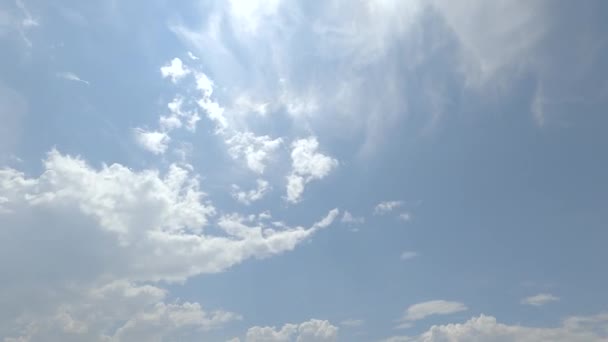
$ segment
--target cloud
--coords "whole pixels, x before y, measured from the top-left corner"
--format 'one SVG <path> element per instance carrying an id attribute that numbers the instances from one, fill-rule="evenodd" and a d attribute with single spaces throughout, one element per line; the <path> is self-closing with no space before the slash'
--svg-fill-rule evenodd
<path id="1" fill-rule="evenodd" d="M 409 222 L 411 219 L 411 214 L 407 212 L 406 212 L 399 214 L 399 219 L 405 222 Z"/>
<path id="2" fill-rule="evenodd" d="M 270 327 L 264 327 L 256 326 L 248 329 L 246 336 L 246 342 L 287 342 L 291 341 L 300 342 L 327 342 L 336 341 L 339 328 L 333 325 L 327 320 L 310 319 L 309 321 L 298 324 L 285 324 L 282 328 Z"/>
<path id="3" fill-rule="evenodd" d="M 65 301 L 45 315 L 38 315 L 30 313 L 19 316 L 17 325 L 22 330 L 12 337 L 19 341 L 120 341 L 127 342 L 167 340 L 174 340 L 186 335 L 197 336 L 206 331 L 220 328 L 242 317 L 237 314 L 220 310 L 214 311 L 205 311 L 199 303 L 176 301 L 166 302 L 166 290 L 150 285 L 136 285 L 131 283 L 118 281 L 99 287 L 81 291 L 75 294 L 71 301 Z"/>
<path id="4" fill-rule="evenodd" d="M 198 58 L 200 57 L 195 56 L 192 52 L 188 51 L 187 53 L 190 59 L 195 61 L 200 59 Z"/>
<path id="5" fill-rule="evenodd" d="M 352 215 L 349 211 L 344 211 L 343 218 L 342 216 L 341 221 L 343 223 L 356 225 L 354 224 L 362 224 L 365 222 L 365 218 L 363 217 L 356 217 Z"/>
<path id="6" fill-rule="evenodd" d="M 438 315 L 446 315 L 468 310 L 468 308 L 462 303 L 453 301 L 437 300 L 433 300 L 412 305 L 408 308 L 401 319 L 398 328 L 411 328 L 412 322 L 424 319 L 429 316 Z"/>
<path id="7" fill-rule="evenodd" d="M 234 184 L 232 185 L 233 189 L 232 196 L 238 201 L 246 205 L 248 205 L 255 201 L 262 199 L 271 189 L 269 182 L 259 178 L 256 182 L 258 188 L 247 191 L 240 191 L 240 188 Z"/>
<path id="8" fill-rule="evenodd" d="M 463 323 L 440 325 L 435 325 L 421 335 L 412 337 L 404 336 L 397 336 L 384 340 L 384 342 L 432 342 L 455 341 L 486 342 L 568 342 L 575 341 L 596 342 L 605 341 L 608 336 L 608 314 L 600 314 L 593 316 L 574 316 L 565 319 L 561 326 L 548 328 L 530 327 L 519 325 L 509 325 L 497 322 L 495 317 L 483 315 L 474 317 Z"/>
<path id="9" fill-rule="evenodd" d="M 158 131 L 147 131 L 137 127 L 134 131 L 135 137 L 136 142 L 143 148 L 154 154 L 164 154 L 166 151 L 171 140 L 171 139 L 167 133 Z"/>
<path id="10" fill-rule="evenodd" d="M 189 69 L 185 67 L 181 59 L 177 58 L 173 58 L 169 63 L 161 67 L 160 71 L 163 78 L 170 78 L 173 83 L 175 83 L 192 72 Z"/>
<path id="11" fill-rule="evenodd" d="M 266 105 L 263 111 L 286 116 L 293 127 L 319 128 L 340 127 L 336 134 L 359 138 L 363 133 L 366 146 L 374 146 L 386 136 L 382 131 L 396 121 L 407 110 L 406 87 L 403 76 L 404 65 L 397 46 L 402 46 L 403 36 L 411 34 L 422 8 L 418 1 L 399 2 L 387 1 L 363 1 L 351 6 L 341 6 L 339 1 L 305 5 L 280 1 L 253 2 L 249 4 L 226 2 L 213 7 L 201 9 L 207 19 L 190 27 L 180 22 L 170 27 L 189 49 L 196 52 L 217 82 L 226 87 L 226 97 L 235 101 L 244 95 Z M 349 60 L 349 67 L 335 68 L 337 60 Z M 302 56 L 302 49 L 312 52 Z M 303 42 L 294 46 L 293 41 Z"/>
<path id="12" fill-rule="evenodd" d="M 415 258 L 419 256 L 419 253 L 412 251 L 406 251 L 402 253 L 400 257 L 401 260 L 409 260 Z"/>
<path id="13" fill-rule="evenodd" d="M 307 138 L 297 140 L 292 143 L 292 150 L 291 154 L 292 164 L 292 168 L 291 172 L 287 177 L 288 182 L 287 187 L 287 201 L 293 203 L 299 202 L 304 191 L 306 184 L 313 180 L 318 180 L 324 178 L 334 169 L 339 165 L 337 160 L 321 153 L 317 152 L 319 145 L 316 137 L 312 136 Z"/>
<path id="14" fill-rule="evenodd" d="M 22 335 L 28 333 L 27 327 L 43 326 L 60 312 L 69 329 L 80 331 L 91 325 L 82 320 L 102 321 L 103 312 L 97 314 L 100 302 L 112 306 L 110 301 L 96 301 L 91 292 L 121 284 L 124 294 L 115 303 L 121 303 L 141 292 L 149 293 L 153 298 L 132 308 L 128 313 L 118 315 L 110 311 L 109 316 L 118 320 L 103 323 L 103 328 L 88 327 L 86 332 L 99 333 L 123 326 L 122 333 L 117 330 L 111 334 L 127 334 L 149 340 L 148 335 L 138 335 L 150 329 L 160 329 L 159 336 L 174 330 L 216 326 L 235 319 L 239 315 L 204 311 L 195 303 L 162 301 L 164 290 L 146 285 L 150 283 L 184 281 L 194 275 L 220 272 L 251 258 L 265 258 L 291 250 L 334 222 L 340 212 L 336 208 L 309 227 L 272 226 L 260 217 L 248 222 L 237 214 L 224 214 L 216 219 L 216 210 L 200 189 L 198 176 L 177 165 L 170 165 L 167 171 L 149 170 L 135 171 L 119 164 L 104 165 L 100 168 L 91 167 L 82 159 L 65 155 L 52 150 L 44 162 L 42 175 L 30 178 L 12 168 L 0 169 L 0 192 L 3 198 L 0 204 L 0 271 L 6 277 L 3 283 L 3 299 L 3 308 L 0 315 L 0 336 L 14 336 L 15 325 L 22 327 Z M 210 223 L 217 227 L 213 235 L 205 229 Z M 117 304 L 115 310 L 123 310 Z M 18 323 L 12 320 L 20 316 Z M 84 338 L 76 340 L 96 340 Z"/>
<path id="15" fill-rule="evenodd" d="M 374 215 L 384 215 L 391 212 L 395 209 L 400 207 L 405 203 L 402 201 L 385 201 L 376 205 L 374 209 Z"/>
<path id="16" fill-rule="evenodd" d="M 550 303 L 550 302 L 559 301 L 559 297 L 553 296 L 555 295 L 544 293 L 528 297 L 525 298 L 521 300 L 521 304 L 535 306 L 541 306 Z"/>
<path id="17" fill-rule="evenodd" d="M 87 85 L 87 87 L 91 83 L 87 81 L 80 78 L 79 76 L 72 72 L 59 72 L 58 74 L 57 72 L 57 77 L 67 80 L 77 82 L 79 82 Z"/>
<path id="18" fill-rule="evenodd" d="M 159 125 L 164 132 L 169 132 L 175 129 L 181 128 L 185 121 L 185 128 L 191 132 L 195 132 L 197 123 L 201 118 L 196 110 L 185 110 L 184 105 L 185 99 L 181 96 L 176 96 L 172 101 L 167 104 L 167 107 L 171 113 L 167 116 L 161 116 L 159 120 Z"/>
<path id="19" fill-rule="evenodd" d="M 244 159 L 248 168 L 253 171 L 259 174 L 265 173 L 266 162 L 270 159 L 272 154 L 281 146 L 283 139 L 279 138 L 273 139 L 266 135 L 262 136 L 257 136 L 250 132 L 236 132 L 232 137 L 226 140 L 226 144 L 230 147 L 228 150 L 233 159 Z"/>
<path id="20" fill-rule="evenodd" d="M 22 26 L 25 28 L 34 27 L 39 26 L 39 22 L 34 19 L 22 0 L 16 0 L 15 2 L 17 6 L 22 12 L 24 16 L 24 18 L 22 21 Z"/>

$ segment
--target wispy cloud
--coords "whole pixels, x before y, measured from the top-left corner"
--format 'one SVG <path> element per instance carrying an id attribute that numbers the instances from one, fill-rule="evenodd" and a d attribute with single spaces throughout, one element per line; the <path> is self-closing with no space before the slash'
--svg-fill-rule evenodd
<path id="1" fill-rule="evenodd" d="M 412 251 L 406 251 L 402 253 L 400 257 L 402 261 L 403 260 L 409 260 L 415 258 L 419 256 L 419 253 Z"/>
<path id="2" fill-rule="evenodd" d="M 468 310 L 467 306 L 460 302 L 440 300 L 433 300 L 412 305 L 408 307 L 402 318 L 399 321 L 397 329 L 402 329 L 411 327 L 415 321 L 421 320 L 427 317 L 435 315 L 447 315 Z"/>
<path id="3" fill-rule="evenodd" d="M 559 301 L 561 299 L 560 298 L 548 293 L 543 293 L 536 295 L 527 297 L 521 300 L 521 304 L 535 306 L 541 306 L 547 304 L 551 302 Z"/>
<path id="4" fill-rule="evenodd" d="M 85 80 L 81 78 L 76 74 L 72 72 L 59 72 L 56 74 L 59 78 L 70 81 L 79 82 L 87 85 L 88 87 L 90 84 L 90 82 Z"/>
<path id="5" fill-rule="evenodd" d="M 365 222 L 365 218 L 363 217 L 357 217 L 353 215 L 349 211 L 345 211 L 341 220 L 342 223 L 354 225 L 357 224 L 362 224 Z"/>

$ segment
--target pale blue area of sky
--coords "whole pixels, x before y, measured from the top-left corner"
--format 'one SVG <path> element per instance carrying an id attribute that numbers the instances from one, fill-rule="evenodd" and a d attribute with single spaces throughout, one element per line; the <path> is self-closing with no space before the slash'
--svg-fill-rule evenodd
<path id="1" fill-rule="evenodd" d="M 279 47 L 290 64 L 283 67 L 295 89 L 315 84 L 326 92 L 326 102 L 337 97 L 335 76 L 356 74 L 370 92 L 353 94 L 353 112 L 344 118 L 325 106 L 307 122 L 291 120 L 281 107 L 258 123 L 249 124 L 260 132 L 285 137 L 286 141 L 315 134 L 323 151 L 340 161 L 340 166 L 325 178 L 308 184 L 301 204 L 285 204 L 285 177 L 289 170 L 288 148 L 265 176 L 274 188 L 268 196 L 246 208 L 230 197 L 230 183 L 253 187 L 256 177 L 226 154 L 226 148 L 213 132 L 213 123 L 203 116 L 196 133 L 179 131 L 172 140 L 191 143 L 193 169 L 202 176 L 202 188 L 221 212 L 257 213 L 269 209 L 276 218 L 307 227 L 335 206 L 365 218 L 365 223 L 353 227 L 337 223 L 287 253 L 263 259 L 251 259 L 219 273 L 198 275 L 181 284 L 168 284 L 169 297 L 201 302 L 205 307 L 226 309 L 243 315 L 244 319 L 208 335 L 218 339 L 240 336 L 251 326 L 274 326 L 316 318 L 326 319 L 336 324 L 347 319 L 364 319 L 362 327 L 340 328 L 340 341 L 370 341 L 402 333 L 393 329 L 405 309 L 412 304 L 437 299 L 465 302 L 469 310 L 448 316 L 431 316 L 405 332 L 412 335 L 425 331 L 430 325 L 464 321 L 480 313 L 490 314 L 509 324 L 523 323 L 533 326 L 555 326 L 567 315 L 589 315 L 608 310 L 608 247 L 608 106 L 608 52 L 605 17 L 607 1 L 555 1 L 547 8 L 550 31 L 535 43 L 535 48 L 517 50 L 515 60 L 534 59 L 533 67 L 506 66 L 478 87 L 469 84 L 461 63 L 466 50 L 439 11 L 426 10 L 416 19 L 417 41 L 408 40 L 409 35 L 386 37 L 387 50 L 375 63 L 357 66 L 347 52 L 322 46 L 333 59 L 317 51 L 321 45 L 305 24 L 288 28 L 295 40 Z M 0 30 L 0 85 L 20 94 L 27 103 L 27 112 L 20 117 L 14 143 L 0 137 L 2 161 L 35 176 L 42 170 L 40 161 L 53 146 L 63 153 L 81 156 L 93 165 L 120 163 L 135 169 L 166 168 L 174 157 L 150 155 L 135 144 L 132 130 L 136 127 L 156 128 L 158 119 L 178 89 L 160 75 L 159 68 L 176 56 L 188 62 L 188 50 L 200 57 L 197 67 L 216 82 L 218 102 L 227 101 L 239 91 L 250 87 L 272 102 L 280 72 L 271 68 L 269 47 L 243 47 L 229 27 L 221 27 L 219 37 L 234 59 L 223 64 L 222 52 L 195 48 L 172 30 L 176 24 L 199 31 L 216 11 L 228 11 L 221 3 L 202 4 L 164 1 L 108 2 L 55 1 L 26 1 L 26 5 L 40 25 L 24 32 L 33 45 L 29 47 L 15 31 Z M 543 307 L 521 306 L 520 299 L 539 293 L 552 293 L 561 300 Z M 308 18 L 312 27 L 321 2 L 281 6 L 282 11 L 300 8 L 298 20 Z M 374 205 L 386 200 L 403 200 L 406 204 L 390 216 L 373 216 Z M 542 83 L 545 123 L 536 122 L 532 107 Z M 377 114 L 382 124 L 372 130 L 367 112 L 394 110 L 393 114 Z M 91 84 L 57 78 L 57 73 L 70 71 Z M 400 260 L 403 251 L 415 251 L 420 255 L 410 260 Z M 3 1 L 2 8 L 19 13 L 13 2 Z M 406 223 L 395 216 L 406 210 L 412 217 Z M 279 33 L 273 31 L 256 39 L 278 39 Z M 373 135 L 372 152 L 362 152 Z M 23 162 L 10 161 L 8 156 L 19 157 Z"/>

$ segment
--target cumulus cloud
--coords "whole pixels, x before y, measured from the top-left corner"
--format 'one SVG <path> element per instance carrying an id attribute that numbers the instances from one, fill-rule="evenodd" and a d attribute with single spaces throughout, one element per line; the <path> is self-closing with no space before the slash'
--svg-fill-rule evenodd
<path id="1" fill-rule="evenodd" d="M 229 154 L 235 159 L 244 159 L 248 168 L 261 175 L 264 172 L 267 162 L 275 151 L 281 146 L 283 140 L 280 138 L 273 139 L 266 135 L 262 136 L 257 136 L 250 132 L 236 132 L 233 136 L 227 139 L 226 143 L 229 147 Z"/>
<path id="2" fill-rule="evenodd" d="M 175 83 L 192 72 L 185 66 L 180 58 L 173 58 L 169 63 L 159 69 L 163 78 L 170 78 L 173 83 Z"/>
<path id="3" fill-rule="evenodd" d="M 127 282 L 117 281 L 102 286 L 73 293 L 73 300 L 63 302 L 44 315 L 29 313 L 21 315 L 14 324 L 18 328 L 16 333 L 7 341 L 121 341 L 125 342 L 169 340 L 173 340 L 181 336 L 200 336 L 201 332 L 219 328 L 233 321 L 242 319 L 240 315 L 220 310 L 212 311 L 205 311 L 199 303 L 175 301 L 167 303 L 165 290 L 151 285 L 137 285 Z M 6 332 L 2 330 L 1 334 L 6 337 Z"/>
<path id="4" fill-rule="evenodd" d="M 270 327 L 264 327 L 256 326 L 248 329 L 246 336 L 246 342 L 287 342 L 291 341 L 300 342 L 329 342 L 337 340 L 338 328 L 326 320 L 311 319 L 309 321 L 298 324 L 285 324 L 282 328 Z"/>
<path id="5" fill-rule="evenodd" d="M 541 306 L 547 304 L 551 302 L 559 301 L 559 297 L 557 297 L 551 294 L 546 293 L 543 293 L 527 297 L 521 300 L 521 304 L 529 305 L 534 306 Z"/>
<path id="6" fill-rule="evenodd" d="M 334 169 L 338 166 L 338 161 L 331 157 L 318 152 L 319 144 L 316 137 L 312 136 L 304 139 L 299 139 L 293 142 L 291 155 L 292 163 L 292 171 L 287 177 L 287 200 L 292 203 L 296 203 L 300 201 L 306 184 L 313 180 L 321 179 L 325 177 Z"/>
<path id="7" fill-rule="evenodd" d="M 241 191 L 239 186 L 233 184 L 232 188 L 233 188 L 232 196 L 238 201 L 246 205 L 248 205 L 255 201 L 262 199 L 271 189 L 269 182 L 259 178 L 256 182 L 258 188 L 247 191 Z"/>
<path id="8" fill-rule="evenodd" d="M 166 151 L 171 140 L 169 136 L 166 132 L 154 131 L 149 131 L 139 128 L 134 129 L 135 138 L 136 142 L 143 148 L 154 154 L 164 154 Z"/>
<path id="9" fill-rule="evenodd" d="M 59 72 L 58 74 L 57 72 L 57 77 L 70 81 L 84 83 L 82 84 L 90 85 L 90 82 L 80 78 L 79 76 L 72 72 Z"/>
<path id="10" fill-rule="evenodd" d="M 9 322 L 16 317 L 21 317 L 23 334 L 28 335 L 27 327 L 42 326 L 59 312 L 68 329 L 78 332 L 91 325 L 85 320 L 97 321 L 96 304 L 88 293 L 93 290 L 129 283 L 118 303 L 138 292 L 151 293 L 154 303 L 136 306 L 130 315 L 123 316 L 103 327 L 123 327 L 116 334 L 127 334 L 149 340 L 143 333 L 152 325 L 162 331 L 175 328 L 209 327 L 235 319 L 239 315 L 203 311 L 198 303 L 163 303 L 163 290 L 139 283 L 182 281 L 197 274 L 219 272 L 250 258 L 265 258 L 291 250 L 318 231 L 332 224 L 340 212 L 336 209 L 309 227 L 269 226 L 261 219 L 248 222 L 237 214 L 226 214 L 213 221 L 216 211 L 200 189 L 198 178 L 187 169 L 172 164 L 164 174 L 156 170 L 135 171 L 119 164 L 94 168 L 81 159 L 51 151 L 44 162 L 44 171 L 39 177 L 27 177 L 19 171 L 9 168 L 0 170 L 0 192 L 3 198 L 0 207 L 0 272 L 7 277 L 3 283 L 1 322 Z M 212 221 L 220 230 L 212 236 L 205 229 Z M 64 310 L 79 302 L 90 311 L 78 313 L 80 309 Z M 5 335 L 15 327 L 0 325 L 0 335 Z M 86 328 L 87 333 L 101 333 L 93 328 Z"/>
<path id="11" fill-rule="evenodd" d="M 488 342 L 568 342 L 575 341 L 596 342 L 605 341 L 608 337 L 608 314 L 600 314 L 593 316 L 575 316 L 565 319 L 559 327 L 544 328 L 540 327 L 530 327 L 519 325 L 511 325 L 500 323 L 493 316 L 480 315 L 462 323 L 442 325 L 435 325 L 420 335 L 411 337 L 405 336 L 396 336 L 387 339 L 383 342 L 432 342 L 455 341 Z"/>
<path id="12" fill-rule="evenodd" d="M 446 315 L 468 310 L 468 308 L 462 303 L 453 301 L 437 300 L 430 301 L 419 303 L 412 305 L 408 308 L 401 319 L 398 328 L 407 328 L 412 326 L 412 322 L 420 320 L 433 315 Z"/>
<path id="13" fill-rule="evenodd" d="M 391 212 L 395 209 L 400 207 L 405 203 L 402 201 L 385 201 L 376 205 L 374 209 L 374 215 L 383 215 L 387 214 Z"/>

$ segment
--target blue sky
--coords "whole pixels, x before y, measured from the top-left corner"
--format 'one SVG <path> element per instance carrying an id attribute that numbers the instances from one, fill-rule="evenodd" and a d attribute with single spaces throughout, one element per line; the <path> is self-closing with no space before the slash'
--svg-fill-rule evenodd
<path id="1" fill-rule="evenodd" d="M 605 1 L 399 1 L 385 0 L 339 1 L 73 1 L 5 0 L 0 3 L 0 269 L 0 340 L 5 341 L 606 341 L 608 337 L 608 279 L 606 270 L 608 231 L 608 134 L 608 48 Z"/>

